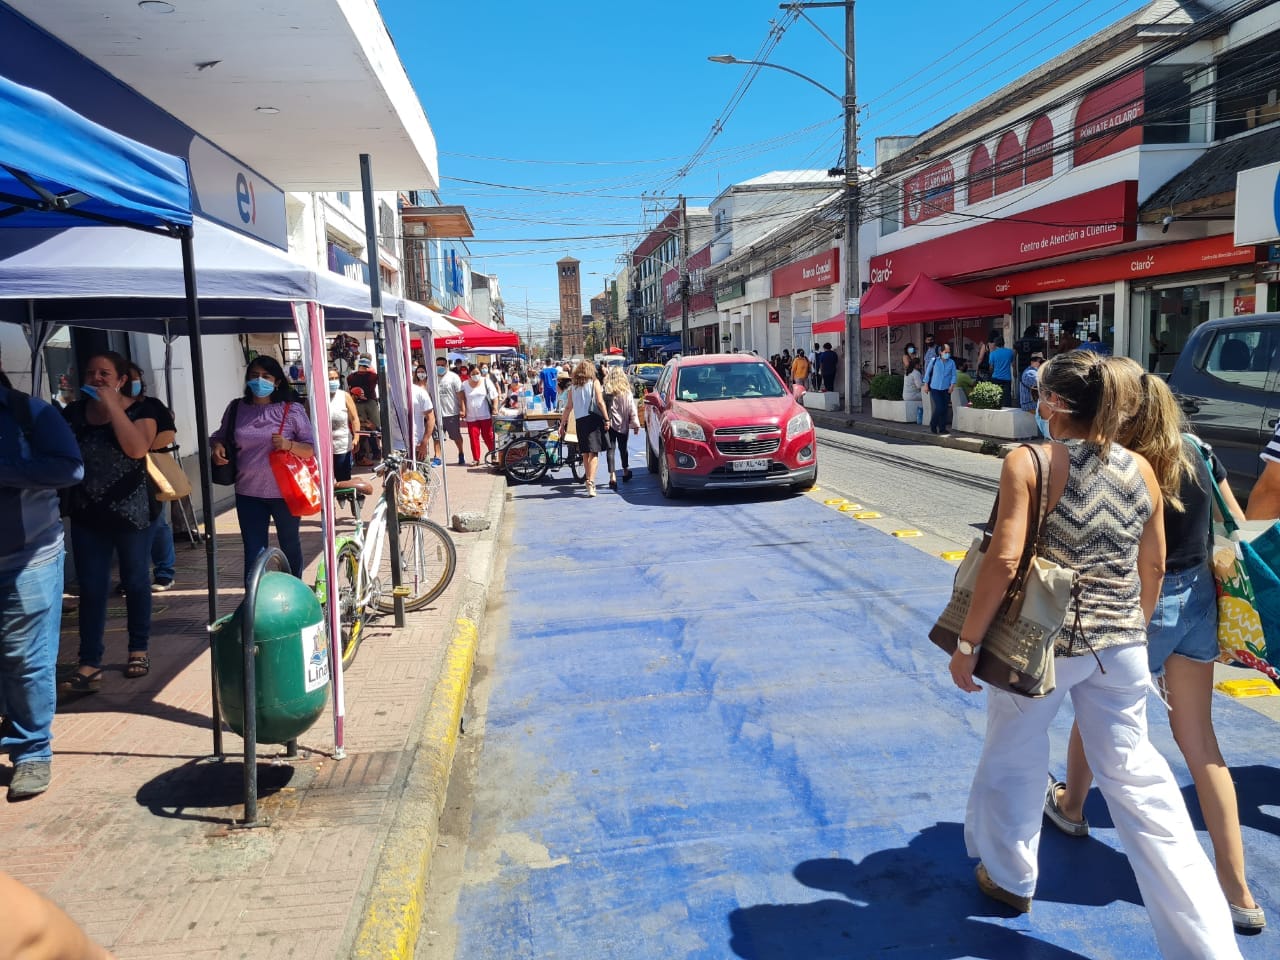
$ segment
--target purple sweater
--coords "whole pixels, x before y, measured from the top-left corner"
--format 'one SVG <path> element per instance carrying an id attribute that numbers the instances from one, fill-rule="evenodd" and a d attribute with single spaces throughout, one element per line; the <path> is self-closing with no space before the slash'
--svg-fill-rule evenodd
<path id="1" fill-rule="evenodd" d="M 289 405 L 287 423 L 282 432 L 280 428 L 285 409 L 285 403 L 258 405 L 242 400 L 238 404 L 235 429 L 237 478 L 235 488 L 238 495 L 269 499 L 281 498 L 281 494 L 269 464 L 269 454 L 272 450 L 271 435 L 281 431 L 286 438 L 310 445 L 314 443 L 314 432 L 303 405 L 295 401 Z M 223 442 L 223 432 L 221 426 L 211 436 L 212 441 Z"/>

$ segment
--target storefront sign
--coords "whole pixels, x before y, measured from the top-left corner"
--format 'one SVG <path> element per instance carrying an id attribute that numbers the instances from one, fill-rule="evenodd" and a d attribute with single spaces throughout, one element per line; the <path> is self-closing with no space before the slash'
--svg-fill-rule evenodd
<path id="1" fill-rule="evenodd" d="M 1253 246 L 1236 247 L 1230 234 L 1213 237 L 1122 253 L 963 284 L 957 288 L 988 297 L 1008 297 L 1081 287 L 1136 278 L 1162 276 L 1251 263 L 1257 258 Z"/>
<path id="2" fill-rule="evenodd" d="M 1237 244 L 1260 243 L 1270 243 L 1280 239 L 1280 161 L 1265 166 L 1239 172 L 1237 176 L 1235 218 L 1235 239 Z"/>
<path id="3" fill-rule="evenodd" d="M 1057 257 L 1066 254 L 1132 241 L 1136 237 L 1137 181 L 1122 181 L 1075 197 L 1011 215 L 1009 219 L 995 221 L 871 258 L 869 281 L 896 287 L 903 287 L 922 273 L 940 280 Z"/>
<path id="4" fill-rule="evenodd" d="M 717 303 L 738 299 L 745 296 L 745 281 L 740 279 L 730 282 L 721 284 L 717 286 L 716 295 Z"/>
<path id="5" fill-rule="evenodd" d="M 203 138 L 196 135 L 190 143 L 188 160 L 191 174 L 191 187 L 201 212 L 216 221 L 268 243 L 283 247 L 288 246 L 284 196 L 283 192 Z"/>
<path id="6" fill-rule="evenodd" d="M 1126 76 L 1086 94 L 1077 111 L 1074 132 L 1074 165 L 1078 166 L 1142 143 L 1143 129 L 1140 122 L 1144 114 L 1144 76 L 1142 70 L 1136 70 Z"/>
<path id="7" fill-rule="evenodd" d="M 1238 296 L 1233 298 L 1233 316 L 1239 316 L 1254 314 L 1256 310 L 1256 296 Z"/>
<path id="8" fill-rule="evenodd" d="M 802 291 L 835 284 L 840 281 L 839 250 L 834 248 L 821 254 L 804 259 L 773 271 L 771 275 L 773 297 L 778 298 Z"/>
<path id="9" fill-rule="evenodd" d="M 780 324 L 780 311 L 769 311 L 768 316 L 768 323 L 773 324 Z"/>
<path id="10" fill-rule="evenodd" d="M 955 210 L 954 170 L 950 161 L 945 160 L 934 164 L 903 182 L 904 226 L 917 224 Z"/>

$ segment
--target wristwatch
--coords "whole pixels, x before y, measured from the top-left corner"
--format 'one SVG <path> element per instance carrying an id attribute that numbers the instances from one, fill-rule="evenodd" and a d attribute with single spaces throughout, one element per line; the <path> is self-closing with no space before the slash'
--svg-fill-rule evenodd
<path id="1" fill-rule="evenodd" d="M 980 644 L 974 644 L 962 639 L 957 641 L 957 650 L 963 655 L 972 655 L 980 648 Z"/>

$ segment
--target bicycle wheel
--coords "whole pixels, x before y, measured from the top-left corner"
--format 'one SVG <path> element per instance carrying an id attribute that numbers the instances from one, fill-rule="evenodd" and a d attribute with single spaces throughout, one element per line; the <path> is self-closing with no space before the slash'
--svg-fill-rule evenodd
<path id="1" fill-rule="evenodd" d="M 581 482 L 585 476 L 585 472 L 581 455 L 579 452 L 569 462 L 570 472 L 575 482 Z"/>
<path id="2" fill-rule="evenodd" d="M 484 465 L 490 468 L 500 469 L 502 465 L 502 459 L 504 456 L 505 447 L 486 451 L 483 457 Z"/>
<path id="3" fill-rule="evenodd" d="M 550 463 L 546 448 L 541 441 L 530 438 L 515 439 L 504 448 L 505 472 L 514 482 L 528 483 L 539 479 L 548 471 Z"/>
<path id="4" fill-rule="evenodd" d="M 446 530 L 430 520 L 411 518 L 400 518 L 398 525 L 399 546 L 401 558 L 402 586 L 409 590 L 403 602 L 406 610 L 414 610 L 424 606 L 443 592 L 450 583 L 456 567 L 456 549 L 450 536 Z M 391 593 L 392 579 L 389 548 L 381 563 L 378 576 L 384 592 L 377 599 L 377 607 L 384 612 L 393 612 L 394 598 Z"/>
<path id="5" fill-rule="evenodd" d="M 359 551 L 355 543 L 347 542 L 339 549 L 336 557 L 337 569 L 333 579 L 336 600 L 338 604 L 341 665 L 344 670 L 353 662 L 363 637 L 363 629 L 366 619 L 366 609 L 359 602 Z"/>

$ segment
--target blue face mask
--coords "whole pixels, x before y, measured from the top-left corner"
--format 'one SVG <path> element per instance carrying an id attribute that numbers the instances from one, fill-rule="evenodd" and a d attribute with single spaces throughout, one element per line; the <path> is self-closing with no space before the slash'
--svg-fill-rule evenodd
<path id="1" fill-rule="evenodd" d="M 140 396 L 142 392 L 142 385 L 141 381 L 131 381 L 128 388 L 128 395 L 135 397 Z"/>
<path id="2" fill-rule="evenodd" d="M 446 373 L 446 367 L 437 366 L 436 370 L 438 376 L 443 377 Z"/>
<path id="3" fill-rule="evenodd" d="M 273 381 L 263 378 L 256 378 L 247 382 L 251 393 L 256 397 L 261 398 L 269 397 L 275 390 L 275 385 Z"/>
<path id="4" fill-rule="evenodd" d="M 330 393 L 336 393 L 340 386 L 340 381 L 336 380 L 330 380 L 328 383 Z"/>
<path id="5" fill-rule="evenodd" d="M 1049 422 L 1040 416 L 1037 404 L 1037 408 L 1034 415 L 1038 430 L 1041 436 L 1047 439 L 1053 439 L 1050 434 L 1049 429 Z"/>

